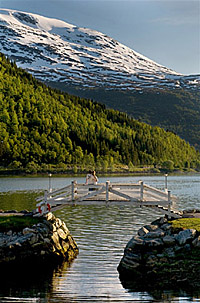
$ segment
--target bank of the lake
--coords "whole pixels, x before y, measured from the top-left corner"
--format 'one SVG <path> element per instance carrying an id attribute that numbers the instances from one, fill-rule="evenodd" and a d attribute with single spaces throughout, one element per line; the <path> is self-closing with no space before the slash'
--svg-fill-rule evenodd
<path id="1" fill-rule="evenodd" d="M 125 176 L 134 175 L 161 175 L 167 173 L 171 174 L 198 173 L 200 172 L 198 169 L 187 168 L 181 169 L 171 169 L 151 166 L 139 167 L 134 167 L 130 168 L 127 166 L 120 166 L 110 169 L 102 170 L 94 167 L 89 169 L 96 169 L 97 173 L 101 176 L 116 176 L 121 175 Z M 48 174 L 52 174 L 59 177 L 60 176 L 72 177 L 73 176 L 82 176 L 87 174 L 89 170 L 82 169 L 79 167 L 73 166 L 75 167 L 69 167 L 66 169 L 49 166 L 49 168 L 44 170 L 42 169 L 37 170 L 33 169 L 20 169 L 6 168 L 0 167 L 0 177 L 7 176 L 44 176 Z"/>

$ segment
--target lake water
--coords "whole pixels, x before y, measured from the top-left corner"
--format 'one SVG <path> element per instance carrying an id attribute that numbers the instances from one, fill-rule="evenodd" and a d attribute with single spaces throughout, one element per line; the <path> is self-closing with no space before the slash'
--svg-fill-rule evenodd
<path id="1" fill-rule="evenodd" d="M 137 292 L 133 290 L 124 289 L 120 282 L 117 267 L 123 254 L 123 250 L 130 239 L 143 224 L 148 224 L 162 215 L 153 209 L 149 208 L 138 208 L 131 206 L 75 206 L 67 206 L 61 210 L 55 212 L 55 215 L 60 218 L 65 222 L 78 245 L 80 251 L 78 257 L 74 260 L 70 266 L 66 263 L 55 269 L 45 269 L 38 268 L 36 271 L 28 270 L 24 273 L 15 272 L 10 275 L 1 276 L 0 291 L 0 302 L 53 302 L 57 303 L 68 302 L 72 303 L 79 302 L 181 302 L 200 302 L 200 289 L 193 293 L 186 293 L 184 289 L 178 292 L 169 291 L 157 291 L 153 293 L 143 292 Z M 35 208 L 35 198 L 49 188 L 49 178 L 9 178 L 0 178 L 0 209 L 6 210 L 11 209 L 21 210 L 26 209 L 31 210 Z M 176 208 L 181 210 L 183 209 L 200 208 L 200 175 L 189 175 L 185 176 L 168 176 L 168 189 L 180 199 L 176 203 Z M 164 188 L 164 176 L 141 176 L 139 177 L 100 177 L 100 182 L 104 182 L 109 179 L 112 182 L 137 182 L 142 179 L 145 183 L 158 188 Z M 71 183 L 72 178 L 57 178 L 51 180 L 53 188 L 59 188 Z M 84 178 L 74 178 L 79 182 L 85 182 Z"/>

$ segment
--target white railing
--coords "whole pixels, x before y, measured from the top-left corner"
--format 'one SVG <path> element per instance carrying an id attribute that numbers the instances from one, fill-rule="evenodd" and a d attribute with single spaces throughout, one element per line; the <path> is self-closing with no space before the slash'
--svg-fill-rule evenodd
<path id="1" fill-rule="evenodd" d="M 103 202 L 112 204 L 133 203 L 138 206 L 163 206 L 167 207 L 168 211 L 171 212 L 173 199 L 172 200 L 171 192 L 167 190 L 163 191 L 145 184 L 141 180 L 137 183 L 111 183 L 110 181 L 106 181 L 106 183 L 100 183 L 96 185 L 87 185 L 79 183 L 76 181 L 72 181 L 70 185 L 64 187 L 53 191 L 51 187 L 49 187 L 49 191 L 45 191 L 44 195 L 36 199 L 37 203 L 37 213 L 41 214 L 46 213 L 51 210 L 51 211 L 59 209 L 65 205 L 74 204 L 99 204 Z"/>

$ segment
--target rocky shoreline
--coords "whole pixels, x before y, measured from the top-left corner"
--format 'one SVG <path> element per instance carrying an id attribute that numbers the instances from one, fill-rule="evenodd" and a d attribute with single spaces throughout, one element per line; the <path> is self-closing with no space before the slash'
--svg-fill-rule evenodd
<path id="1" fill-rule="evenodd" d="M 12 264 L 21 264 L 37 262 L 42 263 L 48 262 L 55 263 L 66 261 L 70 262 L 78 255 L 78 248 L 65 223 L 51 213 L 46 214 L 48 215 L 43 216 L 39 222 L 30 227 L 26 227 L 19 231 L 14 228 L 7 231 L 2 231 L 0 228 L 0 267 Z M 23 215 L 23 212 L 19 213 L 14 213 L 15 216 L 19 215 L 19 216 Z M 10 212 L 5 212 L 1 215 L 7 216 Z M 33 215 L 28 213 L 24 212 L 24 215 Z"/>
<path id="2" fill-rule="evenodd" d="M 120 280 L 125 288 L 133 288 L 138 290 L 161 289 L 177 289 L 182 287 L 190 289 L 194 289 L 200 286 L 200 232 L 194 228 L 182 229 L 173 228 L 172 223 L 175 219 L 170 219 L 166 216 L 154 221 L 150 224 L 146 225 L 139 229 L 137 235 L 132 238 L 128 243 L 124 251 L 124 255 L 119 264 L 118 269 L 120 276 Z M 199 212 L 195 211 L 183 212 L 182 218 L 199 218 Z"/>

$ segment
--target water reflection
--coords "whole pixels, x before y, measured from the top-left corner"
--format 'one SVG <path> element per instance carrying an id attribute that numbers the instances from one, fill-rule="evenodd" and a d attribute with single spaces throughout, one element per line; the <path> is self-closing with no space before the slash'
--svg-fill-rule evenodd
<path id="1" fill-rule="evenodd" d="M 32 298 L 36 298 L 42 294 L 42 297 L 49 293 L 52 284 L 52 280 L 54 272 L 58 270 L 58 266 L 53 266 L 50 264 L 46 265 L 36 264 L 38 263 L 33 264 L 29 263 L 30 264 L 24 264 L 7 266 L 3 268 L 1 267 L 1 278 L 0 291 L 0 300 L 2 303 L 2 299 L 6 297 L 19 298 L 25 298 L 29 297 Z"/>
<path id="2" fill-rule="evenodd" d="M 125 289 L 131 294 L 132 294 L 133 298 L 135 297 L 136 293 L 140 294 L 141 297 L 145 296 L 147 300 L 147 294 L 154 300 L 157 302 L 172 302 L 170 303 L 177 302 L 200 302 L 200 290 L 198 289 L 190 289 L 182 287 L 183 288 L 179 288 L 174 285 L 174 289 L 168 289 L 162 290 L 153 285 L 153 280 L 152 283 L 152 290 L 146 289 L 145 285 L 142 285 L 138 286 L 137 281 L 121 281 L 122 284 Z"/>

